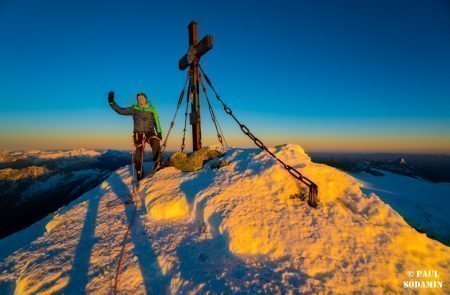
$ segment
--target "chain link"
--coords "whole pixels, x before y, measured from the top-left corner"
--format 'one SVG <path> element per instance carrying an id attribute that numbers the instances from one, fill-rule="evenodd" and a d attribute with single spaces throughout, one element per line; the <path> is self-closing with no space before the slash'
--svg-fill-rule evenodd
<path id="1" fill-rule="evenodd" d="M 174 125 L 175 119 L 176 121 L 177 114 L 182 102 L 184 96 L 187 83 L 188 79 L 189 79 L 190 73 L 188 72 L 183 88 L 181 92 L 177 103 L 177 107 L 175 113 L 171 122 L 170 125 L 169 129 L 162 145 L 161 150 L 156 161 L 160 161 L 162 159 L 163 155 L 163 153 L 165 150 L 169 136 Z"/>
<path id="2" fill-rule="evenodd" d="M 183 135 L 181 147 L 181 152 L 183 152 L 185 147 L 185 142 L 186 134 L 187 128 L 186 130 L 187 125 L 187 121 L 188 113 L 189 102 L 191 101 L 192 97 L 192 92 L 189 92 L 187 97 L 186 100 L 185 120 L 184 122 Z"/>
<path id="3" fill-rule="evenodd" d="M 203 82 L 201 73 L 199 71 L 198 74 L 198 78 L 204 94 L 206 98 L 208 105 L 211 118 L 215 126 L 217 136 L 219 141 L 223 148 L 224 147 L 228 147 L 228 145 L 219 124 L 212 107 L 208 96 L 206 90 L 206 88 Z M 224 141 L 225 141 L 225 145 L 224 146 Z"/>
<path id="4" fill-rule="evenodd" d="M 199 63 L 199 68 L 205 80 L 210 87 L 214 93 L 217 99 L 222 105 L 226 113 L 230 115 L 240 127 L 243 133 L 249 137 L 259 148 L 267 152 L 274 158 L 295 178 L 309 187 L 309 191 L 308 204 L 312 207 L 317 207 L 317 203 L 319 202 L 318 195 L 318 186 L 312 181 L 308 178 L 302 175 L 302 173 L 293 167 L 287 164 L 270 151 L 264 144 L 264 143 L 251 133 L 248 127 L 240 122 L 236 117 L 231 110 L 220 97 L 213 86 L 210 80 Z"/>

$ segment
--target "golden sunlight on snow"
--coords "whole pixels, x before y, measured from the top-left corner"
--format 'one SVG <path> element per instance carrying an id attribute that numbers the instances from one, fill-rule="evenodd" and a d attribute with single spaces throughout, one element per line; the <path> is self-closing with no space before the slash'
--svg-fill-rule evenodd
<path id="1" fill-rule="evenodd" d="M 312 208 L 297 198 L 307 191 L 270 156 L 258 149 L 229 149 L 222 158 L 214 159 L 198 172 L 181 172 L 173 168 L 162 169 L 151 179 L 144 179 L 140 185 L 141 206 L 123 204 L 129 198 L 131 186 L 130 166 L 119 169 L 98 187 L 29 228 L 0 241 L 0 246 L 9 253 L 0 264 L 0 290 L 17 294 L 85 293 L 112 294 L 119 255 L 124 244 L 123 238 L 135 214 L 137 214 L 124 248 L 123 262 L 118 284 L 119 293 L 141 294 L 148 293 L 205 293 L 209 291 L 229 293 L 243 292 L 286 293 L 293 291 L 303 293 L 415 293 L 426 293 L 432 289 L 403 289 L 403 283 L 410 280 L 409 271 L 432 270 L 437 272 L 444 284 L 439 291 L 449 293 L 450 248 L 411 228 L 399 214 L 373 194 L 367 196 L 362 193 L 360 182 L 345 173 L 325 165 L 313 163 L 300 146 L 289 144 L 271 149 L 276 155 L 295 167 L 319 185 L 319 208 Z M 218 169 L 210 168 L 216 159 L 229 163 Z M 21 243 L 22 239 L 35 236 L 31 243 Z M 430 283 L 437 278 L 429 277 L 420 280 Z"/>

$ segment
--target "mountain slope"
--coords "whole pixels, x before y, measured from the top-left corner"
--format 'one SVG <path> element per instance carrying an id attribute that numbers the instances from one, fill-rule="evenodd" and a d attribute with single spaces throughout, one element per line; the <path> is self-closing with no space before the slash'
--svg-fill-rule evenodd
<path id="1" fill-rule="evenodd" d="M 100 153 L 94 150 L 76 149 L 68 151 L 31 151 L 25 152 L 19 151 L 7 153 L 11 158 L 7 161 L 0 164 L 0 239 L 27 227 L 75 199 L 79 197 L 86 192 L 94 188 L 106 179 L 112 172 L 129 163 L 131 159 L 130 152 L 109 150 Z M 40 155 L 45 156 L 40 159 Z"/>
<path id="2" fill-rule="evenodd" d="M 10 168 L 0 169 L 0 181 L 5 180 L 15 181 L 23 179 L 31 178 L 34 179 L 39 177 L 49 172 L 48 168 L 36 166 L 30 166 L 25 168 L 19 169 L 12 169 Z"/>
<path id="3" fill-rule="evenodd" d="M 403 292 L 412 290 L 403 288 L 403 281 L 409 281 L 407 271 L 428 269 L 438 271 L 441 278 L 449 278 L 450 249 L 411 228 L 399 214 L 373 194 L 366 196 L 360 190 L 360 183 L 351 176 L 325 165 L 312 163 L 300 146 L 289 144 L 272 149 L 279 157 L 300 170 L 319 185 L 320 208 L 314 210 L 295 197 L 304 190 L 276 161 L 262 151 L 251 149 L 230 149 L 220 160 L 228 164 L 218 169 L 211 169 L 212 161 L 200 172 L 184 173 L 172 168 L 161 170 L 151 179 L 145 179 L 141 185 L 142 203 L 133 219 L 136 207 L 132 205 L 124 206 L 121 202 L 128 200 L 131 178 L 130 167 L 121 168 L 95 189 L 29 228 L 0 241 L 0 293 L 18 293 L 53 292 L 78 293 L 84 291 L 102 294 L 109 294 L 113 288 L 119 254 L 128 225 L 134 220 L 125 250 L 118 286 L 120 292 L 134 293 L 189 292 L 283 292 L 327 292 L 346 293 L 354 291 L 375 292 Z M 447 282 L 443 287 L 446 292 L 450 290 Z"/>

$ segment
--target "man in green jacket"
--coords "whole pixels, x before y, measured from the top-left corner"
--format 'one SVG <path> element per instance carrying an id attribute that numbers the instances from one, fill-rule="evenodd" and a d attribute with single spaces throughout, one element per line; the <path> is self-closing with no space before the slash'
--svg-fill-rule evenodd
<path id="1" fill-rule="evenodd" d="M 137 178 L 138 181 L 143 178 L 143 156 L 145 145 L 145 143 L 149 143 L 152 149 L 154 165 L 154 170 L 158 169 L 161 165 L 161 159 L 158 160 L 160 152 L 160 142 L 162 139 L 162 132 L 157 109 L 149 102 L 145 93 L 137 93 L 137 100 L 138 103 L 126 108 L 119 107 L 114 100 L 114 92 L 110 91 L 108 95 L 108 101 L 112 109 L 121 115 L 126 115 L 133 116 L 134 126 L 133 137 L 133 141 L 136 151 L 134 160 Z"/>

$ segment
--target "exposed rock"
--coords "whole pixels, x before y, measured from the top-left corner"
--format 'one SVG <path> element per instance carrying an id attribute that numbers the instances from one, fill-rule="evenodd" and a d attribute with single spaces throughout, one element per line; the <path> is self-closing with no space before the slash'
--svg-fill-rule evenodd
<path id="1" fill-rule="evenodd" d="M 214 169 L 219 169 L 229 164 L 227 161 L 223 160 L 218 160 L 220 161 L 216 161 L 211 164 L 211 168 Z"/>
<path id="2" fill-rule="evenodd" d="M 3 169 L 0 170 L 0 180 L 19 180 L 29 178 L 35 179 L 49 172 L 48 168 L 36 166 L 31 166 L 26 168 L 20 169 L 13 169 L 9 168 Z"/>
<path id="3" fill-rule="evenodd" d="M 191 172 L 199 170 L 203 168 L 204 164 L 210 160 L 222 155 L 219 151 L 207 148 L 204 148 L 192 153 L 188 155 L 182 152 L 177 152 L 172 155 L 167 161 L 166 165 L 174 167 L 184 172 Z"/>
<path id="4" fill-rule="evenodd" d="M 0 163 L 3 162 L 7 162 L 11 160 L 12 159 L 8 151 L 0 151 Z"/>

